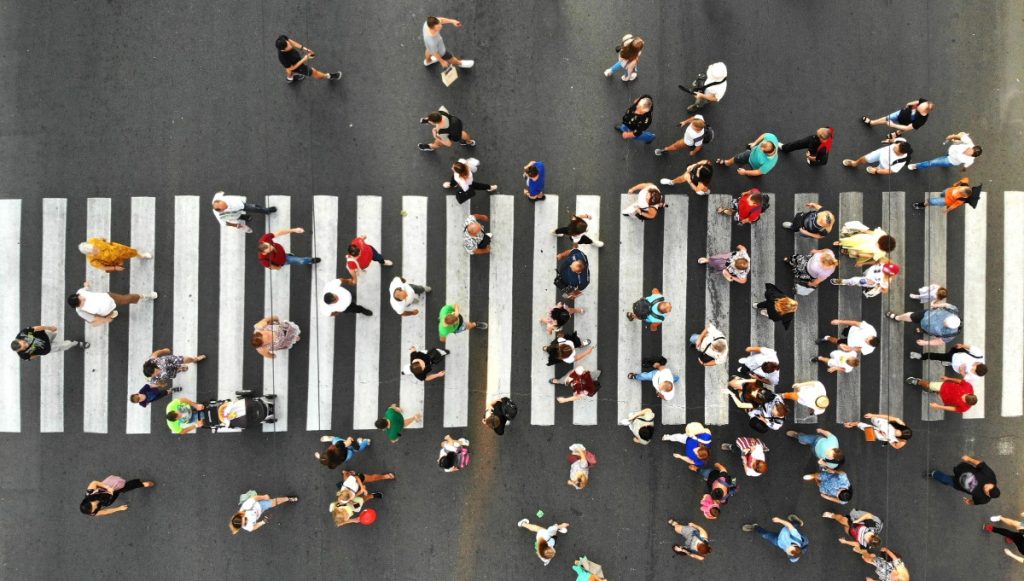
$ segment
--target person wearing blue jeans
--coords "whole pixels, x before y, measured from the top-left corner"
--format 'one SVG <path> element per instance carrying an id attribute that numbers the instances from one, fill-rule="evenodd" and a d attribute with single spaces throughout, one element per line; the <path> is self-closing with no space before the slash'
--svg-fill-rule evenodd
<path id="1" fill-rule="evenodd" d="M 278 270 L 287 265 L 312 265 L 320 262 L 320 257 L 302 257 L 294 256 L 286 251 L 275 239 L 292 234 L 304 234 L 304 229 L 300 227 L 282 229 L 272 233 L 267 233 L 259 239 L 258 250 L 258 258 L 264 267 L 271 270 Z"/>
<path id="2" fill-rule="evenodd" d="M 614 127 L 620 133 L 623 139 L 635 139 L 649 144 L 654 140 L 655 134 L 647 131 L 652 121 L 653 99 L 648 95 L 643 95 L 635 100 L 622 118 L 622 122 Z"/>
<path id="3" fill-rule="evenodd" d="M 757 532 L 762 538 L 785 552 L 789 558 L 790 562 L 797 562 L 809 545 L 809 541 L 797 527 L 805 524 L 796 514 L 790 514 L 787 520 L 777 517 L 773 517 L 772 522 L 782 525 L 782 529 L 777 533 L 773 533 L 755 523 L 744 524 L 741 529 L 745 532 Z"/>
<path id="4" fill-rule="evenodd" d="M 367 438 L 352 438 L 354 437 L 342 438 L 326 435 L 320 438 L 320 442 L 331 442 L 325 453 L 316 452 L 315 457 L 319 462 L 331 470 L 348 461 L 357 454 L 366 450 L 371 445 L 371 440 Z"/>
<path id="5" fill-rule="evenodd" d="M 787 436 L 797 439 L 801 444 L 812 447 L 820 465 L 832 469 L 837 469 L 844 463 L 844 456 L 839 447 L 838 439 L 829 431 L 818 428 L 816 434 L 801 434 L 795 431 L 787 431 Z"/>
<path id="6" fill-rule="evenodd" d="M 923 162 L 910 164 L 906 167 L 912 171 L 934 167 L 951 167 L 962 166 L 962 171 L 966 171 L 982 153 L 982 148 L 974 144 L 970 136 L 965 132 L 947 136 L 946 141 L 951 143 L 945 156 L 940 156 Z"/>

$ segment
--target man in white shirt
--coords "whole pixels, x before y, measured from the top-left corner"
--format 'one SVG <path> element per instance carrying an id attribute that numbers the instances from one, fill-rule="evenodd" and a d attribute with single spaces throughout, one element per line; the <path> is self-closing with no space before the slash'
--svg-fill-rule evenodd
<path id="1" fill-rule="evenodd" d="M 686 108 L 690 114 L 696 113 L 701 108 L 710 103 L 719 101 L 723 98 L 727 88 L 727 68 L 725 64 L 721 62 L 710 64 L 706 72 L 706 79 L 700 89 L 693 92 L 695 102 Z M 680 88 L 685 88 L 680 85 Z"/>
<path id="2" fill-rule="evenodd" d="M 675 383 L 679 382 L 680 377 L 675 375 L 667 366 L 667 360 L 661 356 L 653 359 L 653 369 L 646 372 L 636 373 L 628 373 L 627 378 L 642 382 L 643 381 L 650 381 L 655 389 L 657 397 L 668 402 L 676 396 Z"/>
<path id="3" fill-rule="evenodd" d="M 947 136 L 946 141 L 951 142 L 946 156 L 942 156 L 923 162 L 909 165 L 908 169 L 912 171 L 934 167 L 951 167 L 962 166 L 960 171 L 966 171 L 982 153 L 982 148 L 974 144 L 968 133 L 962 132 Z"/>
<path id="4" fill-rule="evenodd" d="M 865 321 L 843 320 L 836 319 L 831 321 L 831 325 L 846 326 L 838 336 L 827 335 L 818 340 L 818 344 L 828 343 L 836 346 L 843 351 L 860 353 L 862 355 L 868 355 L 873 353 L 878 343 L 878 334 L 876 329 Z"/>
<path id="5" fill-rule="evenodd" d="M 343 278 L 339 278 L 331 281 L 326 284 L 323 290 L 323 294 L 324 310 L 328 316 L 334 317 L 341 313 L 358 313 L 369 316 L 373 315 L 372 311 L 355 303 L 352 296 L 351 292 L 342 285 L 351 281 L 351 279 Z"/>
<path id="6" fill-rule="evenodd" d="M 277 211 L 276 207 L 265 208 L 257 204 L 247 203 L 245 196 L 227 195 L 222 191 L 215 194 L 211 204 L 212 210 L 215 216 L 222 225 L 227 227 L 240 229 L 250 234 L 252 230 L 248 225 L 248 221 L 252 218 L 247 214 L 270 214 Z"/>
<path id="7" fill-rule="evenodd" d="M 794 401 L 810 409 L 816 415 L 820 415 L 827 409 L 830 404 L 830 399 L 828 398 L 825 386 L 821 382 L 815 381 L 807 381 L 793 384 L 791 392 L 780 394 L 785 400 Z"/>
<path id="8" fill-rule="evenodd" d="M 761 347 L 751 346 L 746 348 L 747 356 L 738 360 L 741 367 L 738 371 L 740 375 L 750 374 L 760 380 L 773 386 L 777 385 L 780 379 L 780 372 L 779 359 L 776 351 L 766 347 Z"/>
<path id="9" fill-rule="evenodd" d="M 966 381 L 974 386 L 987 372 L 984 354 L 979 348 L 963 343 L 958 343 L 946 353 L 928 353 L 910 352 L 909 357 L 915 360 L 935 360 L 951 367 Z"/>
<path id="10" fill-rule="evenodd" d="M 913 150 L 910 144 L 902 137 L 884 139 L 883 141 L 886 145 L 856 159 L 844 159 L 842 163 L 846 167 L 855 168 L 865 164 L 870 165 L 865 169 L 868 173 L 876 175 L 889 175 L 898 173 L 908 161 Z"/>
<path id="11" fill-rule="evenodd" d="M 95 292 L 88 290 L 88 282 L 83 282 L 83 287 L 67 298 L 67 305 L 75 309 L 78 315 L 92 326 L 101 326 L 111 323 L 117 316 L 117 305 L 135 304 L 141 301 L 152 301 L 159 297 L 156 292 L 151 292 L 139 294 L 126 294 Z"/>
<path id="12" fill-rule="evenodd" d="M 430 286 L 423 286 L 410 283 L 402 277 L 395 277 L 391 282 L 389 286 L 390 303 L 394 311 L 401 316 L 414 316 L 419 314 L 419 309 L 409 309 L 410 306 L 420 303 L 421 297 L 432 290 Z"/>

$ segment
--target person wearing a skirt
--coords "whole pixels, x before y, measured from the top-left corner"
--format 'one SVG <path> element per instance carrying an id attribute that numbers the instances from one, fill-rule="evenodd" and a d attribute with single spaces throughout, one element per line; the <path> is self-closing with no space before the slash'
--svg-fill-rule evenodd
<path id="1" fill-rule="evenodd" d="M 721 274 L 726 280 L 740 284 L 746 284 L 748 280 L 750 269 L 750 257 L 746 247 L 741 244 L 736 246 L 736 250 L 732 252 L 714 255 L 707 257 L 702 257 L 698 259 L 698 264 L 705 264 Z"/>
<path id="2" fill-rule="evenodd" d="M 814 249 L 808 254 L 797 254 L 792 256 L 784 257 L 783 261 L 791 267 L 798 295 L 809 295 L 821 284 L 830 278 L 838 266 L 838 261 L 831 249 Z"/>
<path id="3" fill-rule="evenodd" d="M 276 351 L 288 350 L 299 341 L 301 332 L 298 325 L 290 321 L 281 321 L 277 316 L 271 315 L 261 320 L 254 325 L 254 331 L 249 342 L 262 357 L 273 360 Z"/>

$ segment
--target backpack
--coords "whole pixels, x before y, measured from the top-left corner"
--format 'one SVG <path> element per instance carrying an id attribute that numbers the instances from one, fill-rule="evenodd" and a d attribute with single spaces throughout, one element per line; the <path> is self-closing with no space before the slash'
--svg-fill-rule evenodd
<path id="1" fill-rule="evenodd" d="M 461 446 L 456 454 L 456 457 L 454 467 L 458 469 L 462 469 L 468 466 L 470 463 L 471 456 L 468 447 L 464 446 Z"/>
<path id="2" fill-rule="evenodd" d="M 645 298 L 636 301 L 632 307 L 632 311 L 635 316 L 646 324 L 646 317 L 651 316 L 658 318 L 658 322 L 662 322 L 665 320 L 665 316 L 655 310 L 654 305 L 665 301 L 664 297 L 660 296 L 652 302 L 650 302 Z"/>
<path id="3" fill-rule="evenodd" d="M 507 421 L 511 421 L 517 416 L 518 412 L 518 407 L 516 403 L 510 399 L 506 398 L 501 404 L 504 415 Z"/>
<path id="4" fill-rule="evenodd" d="M 563 278 L 560 271 L 556 268 L 556 275 L 553 281 L 554 286 L 560 290 L 569 287 L 569 285 Z"/>

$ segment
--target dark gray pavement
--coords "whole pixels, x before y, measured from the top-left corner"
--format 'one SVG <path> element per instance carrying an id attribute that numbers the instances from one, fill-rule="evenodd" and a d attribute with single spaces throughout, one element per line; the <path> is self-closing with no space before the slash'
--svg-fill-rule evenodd
<path id="1" fill-rule="evenodd" d="M 576 194 L 603 194 L 603 238 L 616 240 L 618 193 L 636 183 L 679 174 L 684 157 L 654 158 L 651 147 L 622 141 L 610 129 L 634 96 L 654 95 L 656 145 L 675 140 L 686 102 L 676 87 L 719 59 L 729 64 L 728 96 L 705 113 L 718 134 L 706 156 L 732 154 L 764 130 L 790 141 L 826 124 L 838 131 L 831 164 L 815 171 L 790 159 L 756 185 L 775 194 L 774 219 L 793 209 L 788 193 L 817 192 L 834 208 L 840 191 L 907 191 L 908 201 L 951 184 L 954 173 L 941 170 L 879 178 L 841 168 L 839 159 L 871 151 L 883 134 L 859 126 L 860 115 L 881 115 L 920 95 L 939 104 L 928 126 L 909 135 L 921 160 L 940 154 L 945 134 L 967 129 L 986 152 L 969 174 L 990 192 L 989 246 L 1001 249 L 1005 220 L 996 210 L 1004 190 L 1024 190 L 1018 157 L 1024 123 L 1021 75 L 1024 6 L 1015 1 L 955 2 L 643 1 L 334 3 L 323 2 L 73 3 L 49 1 L 5 4 L 0 15 L 0 196 L 24 199 L 23 230 L 39 232 L 42 196 L 69 197 L 69 232 L 83 232 L 86 197 L 114 197 L 113 239 L 127 238 L 129 196 L 156 195 L 159 216 L 172 216 L 174 194 L 210 195 L 220 189 L 252 197 L 290 193 L 296 224 L 309 224 L 312 194 L 341 195 L 341 240 L 354 231 L 355 194 L 383 195 L 384 227 L 397 222 L 402 194 L 430 194 L 430 284 L 443 283 L 444 201 L 438 186 L 459 150 L 425 155 L 414 148 L 427 135 L 416 119 L 444 103 L 479 141 L 480 177 L 518 196 L 520 167 L 533 158 L 549 164 L 549 188 L 569 210 Z M 584 553 L 605 565 L 611 579 L 673 579 L 692 574 L 708 579 L 860 579 L 871 571 L 836 541 L 840 528 L 816 517 L 828 507 L 798 475 L 812 467 L 808 452 L 772 433 L 769 474 L 754 483 L 741 477 L 740 492 L 709 529 L 715 550 L 705 563 L 673 557 L 667 518 L 698 520 L 699 483 L 659 444 L 640 450 L 614 422 L 615 401 L 601 400 L 598 427 L 572 427 L 570 409 L 558 409 L 554 428 L 529 426 L 526 412 L 500 441 L 476 424 L 453 432 L 474 441 L 474 463 L 466 473 L 441 475 L 433 462 L 443 430 L 437 421 L 390 446 L 378 432 L 372 449 L 352 464 L 361 471 L 397 471 L 398 481 L 383 484 L 377 525 L 335 530 L 326 511 L 336 478 L 312 461 L 319 433 L 300 430 L 306 390 L 292 388 L 290 432 L 175 438 L 159 429 L 147 437 L 123 435 L 124 400 L 112 397 L 110 435 L 81 434 L 78 355 L 69 355 L 67 432 L 40 436 L 32 372 L 23 379 L 23 433 L 0 435 L 0 577 L 11 579 L 101 578 L 190 579 L 213 576 L 266 579 L 556 579 L 569 577 L 572 558 Z M 1020 418 L 999 419 L 998 399 L 990 398 L 985 420 L 917 422 L 918 395 L 907 392 L 905 410 L 917 433 L 910 446 L 897 453 L 845 437 L 857 506 L 884 517 L 886 544 L 904 555 L 915 579 L 1020 579 L 1020 567 L 1000 554 L 1003 543 L 978 531 L 989 515 L 1024 511 Z M 985 508 L 966 507 L 954 493 L 920 477 L 930 467 L 950 468 L 963 452 L 988 459 L 1002 480 L 1003 497 Z M 478 63 L 449 89 L 422 62 L 420 26 L 430 12 L 461 19 L 466 27 L 444 32 L 449 49 Z M 112 473 L 156 479 L 157 490 L 129 494 L 130 511 L 105 519 L 88 520 L 76 511 L 84 484 Z M 797 566 L 738 526 L 793 511 L 807 519 L 811 550 Z M 302 496 L 302 503 L 273 510 L 271 525 L 253 535 L 230 536 L 226 526 L 238 494 L 248 489 Z M 342 82 L 286 84 L 271 43 L 283 32 L 318 50 L 315 66 L 346 73 Z M 543 568 L 532 553 L 531 539 L 514 522 L 539 510 L 572 526 L 551 566 Z M 602 77 L 618 38 L 627 31 L 647 39 L 638 80 L 628 85 Z M 28 236 L 22 250 L 22 321 L 37 318 L 39 236 Z M 567 446 L 585 442 L 601 458 L 586 492 L 565 486 Z M 215 394 L 216 303 L 201 308 L 200 350 L 212 355 L 199 395 Z M 908 217 L 906 280 L 923 279 L 923 219 Z M 963 213 L 950 217 L 950 289 L 962 294 Z M 617 245 L 608 244 L 601 269 L 602 307 L 615 312 Z M 247 320 L 262 311 L 263 274 L 248 256 Z M 647 228 L 647 287 L 660 281 L 660 223 Z M 111 329 L 111 383 L 123 385 L 126 327 Z M 336 377 L 352 376 L 354 326 L 341 324 Z M 350 426 L 351 387 L 338 382 L 333 431 L 343 436 Z M 703 202 L 696 200 L 690 222 L 692 258 L 704 250 Z M 1002 317 L 1001 274 L 990 263 L 989 322 Z M 173 304 L 157 302 L 155 344 L 169 343 Z M 294 276 L 292 313 L 305 325 L 309 282 Z M 688 328 L 703 320 L 703 291 L 692 284 L 685 311 Z M 531 207 L 517 201 L 517 242 L 530 243 Z M 735 194 L 753 182 L 719 171 L 714 191 Z M 486 308 L 487 270 L 473 269 L 474 311 Z M 515 292 L 529 293 L 532 271 L 527 254 L 516 267 Z M 486 339 L 472 347 L 473 372 L 481 378 L 486 371 Z M 745 420 L 733 411 L 733 424 L 714 431 L 719 443 L 740 434 Z M 263 372 L 255 354 L 246 352 L 246 382 L 258 385 Z M 732 336 L 748 336 L 748 309 L 741 307 L 732 318 Z M 989 325 L 988 360 L 998 370 L 1000 330 Z M 398 344 L 399 322 L 384 316 L 382 345 Z M 217 225 L 210 219 L 202 223 L 203 248 L 217 248 Z M 381 370 L 394 370 L 405 352 L 382 348 Z M 605 317 L 598 338 L 613 345 L 618 321 Z M 427 416 L 440 417 L 441 394 L 427 389 Z M 528 393 L 528 368 L 513 372 L 514 393 Z M 819 297 L 823 322 L 836 310 L 835 293 Z M 381 405 L 398 398 L 397 383 L 381 387 Z M 865 202 L 866 223 L 879 223 L 882 208 Z M 699 415 L 703 390 L 689 389 L 689 408 Z M 880 325 L 878 302 L 863 305 L 866 319 Z M 600 368 L 615 372 L 614 351 L 603 350 Z M 292 386 L 305 386 L 306 369 L 292 366 Z M 81 279 L 81 264 L 69 259 L 69 285 Z M 877 406 L 877 393 L 864 386 L 864 410 Z M 175 241 L 163 235 L 155 251 L 169 256 Z M 170 269 L 157 272 L 157 289 L 171 287 Z M 215 269 L 202 282 L 211 294 L 219 283 Z M 474 392 L 470 410 L 483 409 L 483 394 Z M 689 360 L 683 377 L 697 377 L 699 368 Z M 733 304 L 741 305 L 747 289 L 734 289 Z M 473 200 L 474 211 L 487 211 L 486 198 Z M 397 227 L 383 242 L 398 247 Z"/>

